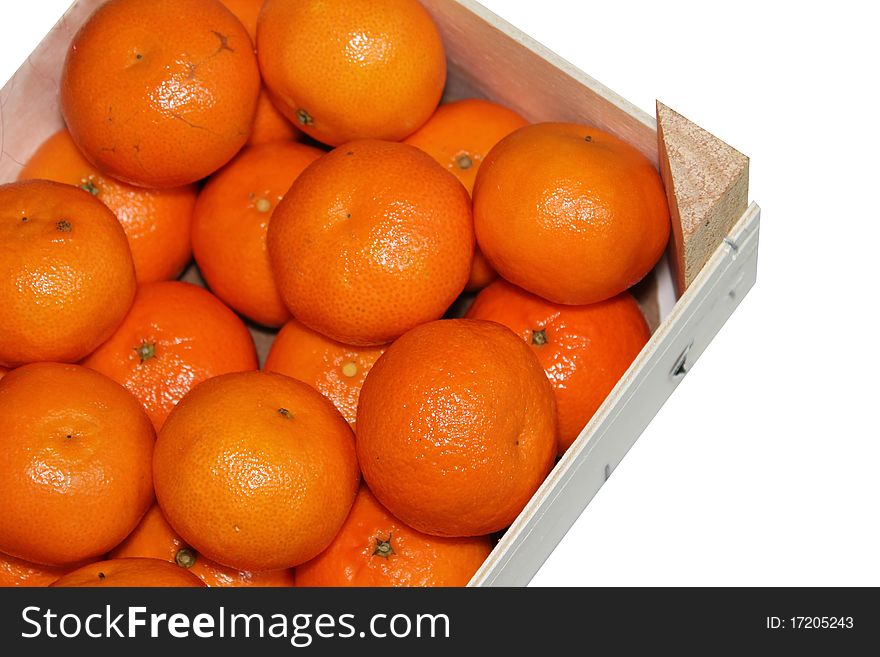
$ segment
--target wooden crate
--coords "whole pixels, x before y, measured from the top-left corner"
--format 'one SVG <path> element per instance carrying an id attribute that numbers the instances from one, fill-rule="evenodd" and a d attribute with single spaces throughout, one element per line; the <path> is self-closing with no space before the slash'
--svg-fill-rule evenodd
<path id="1" fill-rule="evenodd" d="M 665 107 L 658 107 L 664 135 L 658 140 L 657 120 L 580 71 L 472 0 L 421 0 L 441 28 L 450 66 L 445 98 L 484 97 L 510 106 L 531 121 L 569 121 L 592 125 L 612 133 L 634 145 L 662 170 L 673 214 L 674 246 L 635 292 L 654 332 L 649 342 L 498 544 L 470 585 L 525 585 L 577 518 L 754 283 L 756 274 L 760 208 L 753 204 L 746 207 L 747 175 L 736 152 Z M 62 63 L 73 34 L 102 0 L 77 0 L 0 92 L 0 182 L 12 181 L 39 144 L 62 125 L 56 96 Z M 273 335 L 255 328 L 255 337 L 263 357 Z M 191 268 L 186 277 L 197 281 L 197 271 Z"/>

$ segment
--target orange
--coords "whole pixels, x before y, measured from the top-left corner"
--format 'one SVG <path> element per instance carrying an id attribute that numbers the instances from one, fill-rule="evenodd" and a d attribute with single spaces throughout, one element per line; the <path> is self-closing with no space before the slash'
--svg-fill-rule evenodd
<path id="1" fill-rule="evenodd" d="M 529 344 L 541 363 L 554 389 L 557 403 L 560 454 L 568 449 L 649 339 L 650 331 L 634 298 L 626 292 L 599 303 L 583 306 L 554 304 L 499 279 L 480 293 L 467 313 L 466 317 L 498 322 L 508 327 Z"/>
<path id="2" fill-rule="evenodd" d="M 488 151 L 504 137 L 519 128 L 527 125 L 527 121 L 514 111 L 490 101 L 479 99 L 465 99 L 441 105 L 426 124 L 404 141 L 425 151 L 457 177 L 472 192 L 477 172 Z M 479 249 L 475 249 L 471 273 L 466 289 L 475 290 L 483 288 L 497 276 Z"/>
<path id="3" fill-rule="evenodd" d="M 377 498 L 399 519 L 422 532 L 442 536 L 481 536 L 503 529 L 513 521 L 549 472 L 557 451 L 555 403 L 552 388 L 536 356 L 519 337 L 498 323 L 469 319 L 434 321 L 411 330 L 393 343 L 373 367 L 362 388 L 357 417 L 357 451 L 364 478 Z"/>
<path id="4" fill-rule="evenodd" d="M 63 575 L 70 571 L 71 567 L 54 567 L 35 564 L 0 553 L 0 587 L 46 587 Z"/>
<path id="5" fill-rule="evenodd" d="M 256 42 L 256 32 L 258 19 L 264 0 L 220 0 L 225 7 L 236 16 L 245 28 L 252 41 Z"/>
<path id="6" fill-rule="evenodd" d="M 261 88 L 252 129 L 248 142 L 250 144 L 257 144 L 280 140 L 289 140 L 298 138 L 301 133 L 273 104 L 265 88 Z M 247 31 L 253 42 L 256 43 L 256 33 L 258 18 L 264 0 L 220 0 L 224 5 L 238 18 Z"/>
<path id="7" fill-rule="evenodd" d="M 199 196 L 193 223 L 193 248 L 200 271 L 213 292 L 234 309 L 258 323 L 269 326 L 281 326 L 290 314 L 275 287 L 265 240 L 273 210 L 302 170 L 323 154 L 320 150 L 294 142 L 275 142 L 246 148 L 231 163 L 211 177 Z"/>
<path id="8" fill-rule="evenodd" d="M 8 374 L 8 370 L 6 368 L 0 367 L 0 379 L 2 379 L 7 372 Z"/>
<path id="9" fill-rule="evenodd" d="M 154 505 L 147 513 L 139 525 L 122 543 L 109 553 L 108 558 L 148 557 L 166 560 L 188 570 L 210 587 L 245 586 L 259 587 L 294 586 L 293 572 L 288 569 L 258 572 L 243 572 L 225 567 L 201 556 L 178 536 L 167 522 L 158 506 Z"/>
<path id="10" fill-rule="evenodd" d="M 438 587 L 465 586 L 492 550 L 492 543 L 488 537 L 452 538 L 430 536 L 417 531 L 393 517 L 375 498 L 366 486 L 362 486 L 345 524 L 329 547 L 314 559 L 298 567 L 296 573 L 296 585 L 305 587 L 320 586 L 396 586 L 427 586 Z"/>
<path id="11" fill-rule="evenodd" d="M 615 296 L 640 280 L 655 265 L 665 249 L 670 229 L 669 213 L 664 189 L 657 170 L 641 153 L 618 138 L 591 127 L 561 123 L 545 123 L 524 127 L 506 137 L 489 152 L 477 176 L 473 194 L 476 237 L 482 252 L 502 277 L 526 290 L 559 304 L 591 304 Z"/>
<path id="12" fill-rule="evenodd" d="M 267 91 L 263 88 L 258 96 L 257 107 L 248 142 L 251 145 L 287 140 L 295 140 L 300 138 L 302 133 L 289 121 L 273 103 Z"/>
<path id="13" fill-rule="evenodd" d="M 280 330 L 272 345 L 264 369 L 286 375 L 307 383 L 331 400 L 350 425 L 354 428 L 360 391 L 372 366 L 385 350 L 385 346 L 374 346 L 358 347 L 337 342 L 304 326 L 293 318 Z"/>
<path id="14" fill-rule="evenodd" d="M 154 440 L 154 429 L 135 398 L 119 385 L 98 373 L 73 364 L 36 363 L 13 370 L 0 381 L 0 510 L 0 552 L 34 563 L 56 566 L 75 563 L 101 556 L 131 533 L 152 501 L 151 462 Z"/>
<path id="15" fill-rule="evenodd" d="M 45 181 L 25 181 L 0 186 L 0 349 L 0 365 L 10 366 L 37 361 L 75 361 L 87 355 L 111 335 L 131 305 L 136 285 L 133 263 L 123 230 L 111 211 L 87 192 L 68 185 Z"/>
<path id="16" fill-rule="evenodd" d="M 498 275 L 486 259 L 477 246 L 474 247 L 474 254 L 469 279 L 464 290 L 472 292 L 477 291 L 485 287 L 498 277 Z"/>
<path id="17" fill-rule="evenodd" d="M 98 8 L 75 35 L 62 70 L 60 100 L 62 113 L 76 145 L 102 172 L 129 183 L 150 187 L 172 187 L 200 180 L 226 163 L 248 141 L 260 87 L 260 76 L 250 37 L 237 18 L 216 0 L 112 0 Z"/>
<path id="18" fill-rule="evenodd" d="M 134 262 L 137 280 L 142 283 L 175 278 L 191 259 L 190 230 L 192 213 L 196 198 L 196 187 L 191 185 L 163 190 L 150 190 L 126 184 L 103 175 L 80 153 L 67 130 L 62 129 L 47 139 L 36 151 L 19 175 L 19 179 L 46 179 L 78 186 L 94 195 L 113 211 L 125 231 Z"/>
<path id="19" fill-rule="evenodd" d="M 513 110 L 487 100 L 472 98 L 441 104 L 428 121 L 417 131 L 405 139 L 405 143 L 415 146 L 429 154 L 462 182 L 470 193 L 473 189 L 477 173 L 485 157 L 492 147 L 508 134 L 529 123 Z"/>
<path id="20" fill-rule="evenodd" d="M 419 149 L 403 144 L 366 139 L 341 146 L 313 163 L 299 176 L 273 214 L 268 236 L 269 254 L 278 289 L 291 312 L 300 322 L 338 341 L 356 345 L 384 344 L 416 325 L 441 317 L 467 283 L 473 251 L 473 231 L 468 194 L 459 181 Z"/>
<path id="21" fill-rule="evenodd" d="M 326 548 L 343 524 L 355 497 L 360 479 L 352 432 L 333 404 L 305 383 L 277 374 L 254 372 L 223 375 L 196 386 L 170 415 L 158 437 L 154 459 L 154 481 L 158 503 L 172 527 L 190 545 L 207 558 L 237 570 L 254 571 L 287 568 L 309 560 Z"/>
<path id="22" fill-rule="evenodd" d="M 442 41 L 433 20 L 417 0 L 267 0 L 263 7 L 257 30 L 257 49 L 261 72 L 277 106 L 304 132 L 321 142 L 335 146 L 355 139 L 370 138 L 398 140 L 410 134 L 427 121 L 439 102 L 446 80 L 446 61 Z"/>
<path id="23" fill-rule="evenodd" d="M 190 389 L 198 383 L 219 374 L 258 369 L 258 364 L 254 344 L 250 334 L 241 320 L 215 297 L 202 288 L 187 283 L 172 281 L 147 284 L 139 288 L 132 308 L 117 331 L 81 364 L 103 373 L 124 386 L 140 401 L 158 431 L 168 414 Z"/>
<path id="24" fill-rule="evenodd" d="M 84 566 L 60 578 L 49 586 L 56 587 L 202 587 L 206 585 L 193 574 L 166 561 L 149 558 L 127 558 L 102 561 Z"/>

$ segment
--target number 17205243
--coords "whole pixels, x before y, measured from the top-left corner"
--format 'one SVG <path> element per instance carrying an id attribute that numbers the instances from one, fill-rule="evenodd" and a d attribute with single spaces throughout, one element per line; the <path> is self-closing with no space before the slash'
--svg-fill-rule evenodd
<path id="1" fill-rule="evenodd" d="M 851 616 L 793 616 L 784 618 L 776 616 L 767 616 L 765 622 L 765 628 L 773 630 L 779 629 L 816 630 L 854 629 L 854 618 Z"/>

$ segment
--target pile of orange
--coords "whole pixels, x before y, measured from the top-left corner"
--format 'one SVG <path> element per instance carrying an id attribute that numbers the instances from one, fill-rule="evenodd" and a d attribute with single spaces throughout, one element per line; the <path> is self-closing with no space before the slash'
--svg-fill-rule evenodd
<path id="1" fill-rule="evenodd" d="M 530 123 L 514 111 L 483 99 L 441 102 L 447 76 L 442 34 L 417 0 L 111 0 L 97 9 L 74 37 L 61 74 L 60 110 L 67 126 L 39 146 L 17 180 L 0 189 L 0 586 L 464 586 L 494 547 L 493 537 L 512 523 L 645 345 L 650 332 L 629 289 L 654 267 L 670 235 L 667 203 L 656 169 L 630 145 L 589 125 Z"/>

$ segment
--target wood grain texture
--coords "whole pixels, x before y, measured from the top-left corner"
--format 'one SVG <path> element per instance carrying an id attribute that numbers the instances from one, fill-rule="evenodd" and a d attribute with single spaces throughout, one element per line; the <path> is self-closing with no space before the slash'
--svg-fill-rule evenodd
<path id="1" fill-rule="evenodd" d="M 724 249 L 717 250 L 685 297 L 667 313 L 658 311 L 658 281 L 671 296 L 671 280 L 665 265 L 651 273 L 634 291 L 653 328 L 660 323 L 649 345 L 625 375 L 572 449 L 568 451 L 475 577 L 472 584 L 525 584 L 616 466 L 676 384 L 668 375 L 684 344 L 694 344 L 690 354 L 695 359 L 754 282 L 758 226 L 757 207 L 742 219 L 740 232 L 732 235 L 738 255 L 734 260 Z M 633 144 L 656 164 L 662 151 L 670 183 L 674 179 L 667 148 L 659 149 L 655 120 L 471 0 L 421 0 L 438 22 L 450 58 L 447 99 L 477 96 L 505 103 L 532 121 L 566 121 L 588 123 L 608 131 Z M 62 125 L 57 96 L 61 67 L 71 39 L 86 17 L 106 0 L 78 0 L 0 92 L 0 183 L 13 180 L 39 144 Z M 273 336 L 273 331 L 250 327 L 263 359 Z M 193 265 L 183 280 L 204 284 Z M 719 217 L 737 213 L 732 200 L 729 207 L 717 210 Z M 748 189 L 726 195 L 737 201 Z"/>
<path id="2" fill-rule="evenodd" d="M 661 322 L 660 306 L 658 296 L 658 281 L 656 272 L 653 270 L 628 291 L 634 296 L 645 319 L 649 329 L 652 334 L 656 331 Z"/>
<path id="3" fill-rule="evenodd" d="M 0 183 L 14 180 L 25 163 L 44 140 L 63 126 L 59 107 L 58 92 L 62 66 L 69 46 L 76 32 L 90 14 L 107 0 L 76 0 L 8 82 L 0 91 Z"/>
<path id="4" fill-rule="evenodd" d="M 658 145 L 661 173 L 669 202 L 673 232 L 671 247 L 678 293 L 683 294 L 747 208 L 748 204 L 748 158 L 738 151 L 658 101 L 657 105 Z"/>
<path id="5" fill-rule="evenodd" d="M 644 112 L 473 0 L 420 0 L 438 25 L 446 49 L 449 71 L 446 98 L 482 97 L 505 105 L 517 111 L 531 122 L 554 121 L 584 123 L 609 132 L 635 146 L 656 165 L 658 157 L 654 117 Z"/>
<path id="6" fill-rule="evenodd" d="M 682 352 L 687 348 L 687 363 L 691 368 L 720 329 L 752 287 L 756 279 L 760 210 L 754 203 L 733 227 L 730 237 L 732 245 L 716 250 L 705 267 L 609 395 L 574 443 L 564 455 L 472 579 L 469 586 L 521 586 L 527 583 L 605 482 L 683 378 L 672 376 Z M 582 567 L 603 567 L 599 564 L 587 564 Z"/>
<path id="7" fill-rule="evenodd" d="M 565 121 L 589 124 L 608 131 L 631 143 L 656 164 L 658 153 L 654 118 L 639 109 L 472 0 L 421 0 L 437 23 L 443 37 L 449 62 L 449 75 L 444 97 L 448 100 L 470 97 L 482 97 L 510 106 L 531 121 Z M 63 125 L 58 104 L 58 86 L 64 58 L 75 33 L 95 9 L 107 0 L 76 0 L 0 92 L 0 183 L 15 180 L 23 165 L 43 141 Z M 653 331 L 661 321 L 656 296 L 656 273 L 652 272 L 633 290 Z M 274 335 L 270 330 L 252 326 L 252 331 L 263 360 Z M 204 285 L 194 265 L 183 279 Z"/>

